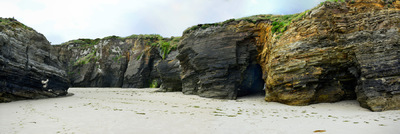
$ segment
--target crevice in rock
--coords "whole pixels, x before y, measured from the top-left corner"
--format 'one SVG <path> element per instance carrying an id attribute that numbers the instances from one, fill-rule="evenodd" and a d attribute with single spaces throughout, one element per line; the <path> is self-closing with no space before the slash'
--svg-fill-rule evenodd
<path id="1" fill-rule="evenodd" d="M 122 73 L 120 77 L 120 80 L 117 85 L 118 87 L 122 87 L 123 85 L 123 83 L 125 79 L 125 77 L 124 77 L 128 67 L 130 59 L 130 54 L 131 53 L 127 52 L 125 54 L 126 60 L 125 58 L 125 62 L 122 67 L 122 72 L 120 73 Z"/>
<path id="2" fill-rule="evenodd" d="M 28 50 L 29 52 L 29 47 L 27 44 L 25 52 L 26 56 L 25 69 L 26 70 L 28 70 L 29 60 L 29 55 Z"/>

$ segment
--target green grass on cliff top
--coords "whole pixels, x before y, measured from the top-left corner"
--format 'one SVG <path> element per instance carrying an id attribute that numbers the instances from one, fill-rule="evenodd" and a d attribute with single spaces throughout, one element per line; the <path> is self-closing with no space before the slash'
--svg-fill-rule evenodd
<path id="1" fill-rule="evenodd" d="M 72 44 L 70 43 L 81 44 L 96 44 L 101 40 L 108 40 L 117 39 L 121 40 L 130 39 L 141 39 L 158 40 L 163 39 L 163 37 L 157 34 L 147 34 L 149 35 L 143 34 L 139 34 L 141 35 L 131 35 L 126 37 L 114 36 L 116 35 L 108 36 L 103 38 L 89 39 L 82 38 L 68 41 L 61 44 L 61 45 Z"/>
<path id="2" fill-rule="evenodd" d="M 60 44 L 62 45 L 75 44 L 79 44 L 78 48 L 90 48 L 94 47 L 94 45 L 98 44 L 102 40 L 111 40 L 116 39 L 120 40 L 131 39 L 139 39 L 146 40 L 146 45 L 148 45 L 152 47 L 157 47 L 162 53 L 162 58 L 165 59 L 170 52 L 177 49 L 177 46 L 181 38 L 182 37 L 177 37 L 165 38 L 160 35 L 156 34 L 152 34 L 144 35 L 146 34 L 142 34 L 138 35 L 131 35 L 126 37 L 122 37 L 116 36 L 115 35 L 102 38 L 101 40 L 100 38 L 94 39 L 81 39 L 71 40 L 67 42 Z M 137 58 L 140 59 L 140 57 Z"/>
<path id="3" fill-rule="evenodd" d="M 269 14 L 263 15 L 256 15 L 242 18 L 236 19 L 230 19 L 223 22 L 214 23 L 206 24 L 200 24 L 187 28 L 184 32 L 184 34 L 189 32 L 190 31 L 200 29 L 205 29 L 212 26 L 223 26 L 223 25 L 231 23 L 231 22 L 246 21 L 250 23 L 256 23 L 260 21 L 271 21 L 272 26 L 273 24 L 272 32 L 275 33 L 275 32 L 279 33 L 284 32 L 289 24 L 294 21 L 297 20 L 301 19 L 306 13 L 310 11 L 311 10 L 307 10 L 307 11 L 300 13 L 288 15 L 273 15 Z"/>
<path id="4" fill-rule="evenodd" d="M 256 23 L 262 21 L 270 21 L 273 26 L 272 30 L 271 30 L 274 35 L 274 33 L 278 34 L 283 33 L 292 22 L 297 21 L 303 19 L 304 15 L 312 10 L 317 8 L 321 6 L 326 2 L 343 2 L 346 0 L 328 0 L 324 2 L 322 2 L 317 6 L 311 9 L 305 11 L 301 13 L 292 14 L 288 15 L 277 15 L 267 14 L 257 15 L 235 19 L 230 19 L 223 22 L 212 23 L 206 24 L 199 24 L 188 28 L 183 32 L 184 34 L 194 30 L 201 29 L 205 29 L 212 26 L 222 26 L 233 22 L 246 21 L 250 23 Z"/>
<path id="5" fill-rule="evenodd" d="M 0 30 L 2 30 L 5 26 L 9 26 L 13 28 L 21 28 L 29 30 L 33 30 L 32 28 L 27 26 L 13 18 L 4 18 L 0 17 Z"/>

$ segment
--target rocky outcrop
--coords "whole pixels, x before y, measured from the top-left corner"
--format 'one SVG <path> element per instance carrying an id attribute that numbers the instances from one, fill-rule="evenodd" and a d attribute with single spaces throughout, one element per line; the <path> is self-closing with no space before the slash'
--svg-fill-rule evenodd
<path id="1" fill-rule="evenodd" d="M 158 75 L 159 73 L 162 83 L 160 87 L 160 91 L 167 92 L 183 91 L 182 90 L 182 83 L 180 75 L 181 73 L 180 63 L 179 60 L 176 59 L 177 54 L 178 56 L 178 51 L 172 51 L 167 57 L 166 59 L 159 62 L 156 67 L 157 67 Z"/>
<path id="2" fill-rule="evenodd" d="M 0 60 L 1 69 L 2 86 L 7 88 L 1 90 L 0 97 L 5 96 L 17 95 L 29 98 L 35 98 L 28 95 L 20 95 L 19 91 L 28 91 L 24 87 L 35 87 L 36 94 L 52 93 L 56 95 L 62 95 L 67 92 L 63 85 L 65 81 L 63 71 L 53 71 L 61 66 L 66 71 L 73 86 L 90 87 L 131 87 L 135 88 L 150 87 L 157 87 L 161 84 L 161 91 L 181 91 L 185 94 L 195 94 L 203 97 L 227 99 L 235 99 L 240 96 L 256 93 L 265 92 L 265 100 L 284 103 L 291 105 L 305 105 L 324 102 L 334 102 L 347 99 L 357 99 L 363 107 L 376 111 L 400 109 L 400 47 L 400 0 L 346 0 L 346 2 L 324 2 L 315 8 L 298 14 L 290 15 L 259 15 L 236 19 L 231 19 L 224 22 L 211 24 L 200 24 L 187 29 L 181 38 L 163 38 L 157 35 L 135 35 L 124 38 L 113 36 L 95 40 L 83 39 L 75 40 L 50 48 L 42 35 L 35 34 L 32 30 L 21 28 L 10 29 L 11 25 L 7 27 L 0 25 L 1 34 L 0 41 L 2 56 Z M 36 89 L 41 81 L 45 82 L 49 77 L 49 85 L 39 93 Z M 58 91 L 54 85 L 60 85 Z M 33 51 L 39 50 L 38 55 Z M 17 85 L 22 82 L 27 84 Z M 29 45 L 34 43 L 36 47 Z"/>
<path id="3" fill-rule="evenodd" d="M 156 64 L 162 60 L 164 53 L 169 53 L 174 45 L 176 45 L 176 40 L 172 40 L 168 38 L 163 38 L 158 35 L 133 35 L 128 37 L 123 38 L 115 36 L 106 37 L 102 39 L 83 39 L 73 40 L 60 45 L 52 46 L 55 48 L 53 52 L 63 64 L 63 66 L 67 72 L 72 86 L 77 87 L 119 87 L 130 88 L 159 87 L 161 83 L 160 76 L 156 69 Z"/>
<path id="4" fill-rule="evenodd" d="M 357 99 L 363 107 L 376 111 L 395 109 L 400 109 L 399 62 L 399 45 L 400 20 L 399 1 L 361 0 L 354 0 L 345 2 L 324 2 L 316 8 L 299 14 L 279 16 L 267 15 L 258 15 L 219 23 L 198 25 L 190 28 L 185 31 L 180 45 L 178 58 L 182 69 L 182 91 L 186 94 L 197 94 L 204 97 L 234 99 L 238 96 L 259 91 L 263 86 L 261 78 L 265 81 L 266 95 L 265 100 L 279 102 L 291 105 L 305 105 L 324 102 L 334 102 L 346 99 Z"/>
<path id="5" fill-rule="evenodd" d="M 64 70 L 61 69 L 60 62 L 50 53 L 51 49 L 50 44 L 43 35 L 17 21 L 14 19 L 8 19 L 0 18 L 0 94 L 0 102 L 5 102 L 23 99 L 36 99 L 41 98 L 62 96 L 67 94 L 67 90 L 69 87 L 67 76 Z"/>
<path id="6" fill-rule="evenodd" d="M 140 88 L 149 87 L 151 83 L 155 80 L 158 85 L 160 83 L 159 76 L 154 65 L 159 61 L 162 59 L 157 48 L 146 45 L 145 44 L 145 42 L 135 42 L 140 44 L 144 44 L 144 45 L 137 45 L 132 49 L 133 51 L 132 55 L 130 57 L 131 60 L 129 61 L 127 69 L 124 75 L 124 83 L 122 87 L 126 88 L 127 87 L 131 87 Z"/>
<path id="7" fill-rule="evenodd" d="M 182 80 L 182 92 L 185 94 L 195 94 L 204 97 L 230 99 L 236 99 L 237 95 L 245 94 L 249 92 L 258 91 L 263 89 L 263 81 L 258 81 L 253 79 L 255 73 L 253 73 L 254 69 L 262 69 L 257 67 L 256 58 L 257 54 L 254 35 L 253 33 L 257 31 L 255 24 L 242 20 L 244 21 L 233 21 L 220 25 L 212 25 L 206 29 L 204 25 L 199 25 L 200 28 L 186 31 L 178 48 L 179 52 L 177 59 L 179 59 L 182 70 L 181 78 Z M 261 73 L 257 74 L 261 77 Z"/>
<path id="8" fill-rule="evenodd" d="M 266 100 L 279 102 L 291 105 L 306 105 L 312 103 L 329 102 L 333 102 L 345 99 L 353 99 L 357 98 L 361 105 L 374 111 L 378 111 L 394 109 L 400 109 L 399 66 L 399 52 L 400 12 L 398 6 L 399 1 L 391 3 L 386 3 L 377 0 L 361 1 L 350 1 L 346 3 L 340 3 L 326 2 L 320 6 L 312 10 L 305 13 L 304 18 L 292 23 L 283 34 L 273 34 L 265 35 L 267 40 L 258 42 L 259 51 L 258 60 L 262 67 L 266 82 Z M 270 30 L 267 25 L 266 31 Z"/>

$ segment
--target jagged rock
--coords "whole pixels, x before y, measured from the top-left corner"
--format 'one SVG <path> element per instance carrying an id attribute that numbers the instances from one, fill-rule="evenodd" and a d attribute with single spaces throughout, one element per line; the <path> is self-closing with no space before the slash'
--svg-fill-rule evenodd
<path id="1" fill-rule="evenodd" d="M 400 45 L 400 36 L 399 27 L 396 28 L 392 27 L 393 28 L 366 32 L 366 31 L 355 33 L 347 36 L 352 39 L 354 38 L 358 40 L 348 42 L 357 46 L 355 52 L 357 63 L 360 70 L 360 75 L 356 91 L 357 95 L 357 100 L 360 102 L 361 106 L 368 108 L 374 111 L 378 111 L 400 109 Z M 398 15 L 396 19 L 400 19 Z"/>
<path id="2" fill-rule="evenodd" d="M 133 49 L 135 50 L 131 53 L 133 53 L 130 58 L 131 60 L 129 61 L 127 69 L 124 75 L 124 83 L 122 87 L 127 88 L 140 88 L 149 87 L 153 80 L 156 80 L 159 85 L 160 83 L 159 76 L 154 65 L 156 62 L 162 59 L 157 49 L 148 45 L 145 45 L 145 43 L 138 43 L 144 45 L 136 45 Z"/>
<path id="3" fill-rule="evenodd" d="M 177 52 L 172 50 L 169 43 L 165 42 L 173 40 L 149 36 L 136 36 L 128 38 L 112 37 L 93 40 L 74 40 L 51 49 L 48 43 L 43 36 L 16 23 L 8 26 L 0 25 L 0 44 L 1 48 L 0 69 L 0 101 L 6 101 L 17 98 L 39 98 L 45 96 L 51 96 L 65 95 L 67 90 L 65 72 L 59 70 L 60 66 L 64 67 L 73 86 L 120 87 L 156 87 L 162 82 L 162 91 L 181 91 L 185 94 L 194 94 L 204 97 L 230 99 L 236 99 L 236 97 L 259 92 L 265 87 L 265 100 L 279 102 L 291 105 L 305 105 L 324 102 L 334 102 L 346 99 L 357 99 L 362 107 L 377 111 L 400 109 L 400 37 L 400 1 L 364 0 L 346 0 L 346 2 L 326 2 L 313 9 L 299 14 L 282 16 L 266 15 L 258 15 L 235 20 L 231 19 L 224 22 L 211 24 L 201 24 L 187 29 L 184 33 Z"/>
<path id="4" fill-rule="evenodd" d="M 68 73 L 69 78 L 73 87 L 113 87 L 136 88 L 140 88 L 149 87 L 153 82 L 157 83 L 156 87 L 158 87 L 161 82 L 160 77 L 155 67 L 155 63 L 159 62 L 162 58 L 159 51 L 159 45 L 160 39 L 166 42 L 170 39 L 165 39 L 158 35 L 132 35 L 132 36 L 124 38 L 112 36 L 101 39 L 97 39 L 93 40 L 89 39 L 83 39 L 73 40 L 59 45 L 53 46 L 54 50 L 53 53 L 63 62 L 63 66 Z"/>
<path id="5" fill-rule="evenodd" d="M 259 84 L 260 78 L 265 79 L 266 95 L 265 100 L 279 102 L 291 105 L 305 105 L 324 102 L 334 102 L 346 99 L 357 99 L 363 107 L 376 111 L 395 109 L 400 109 L 399 63 L 400 1 L 361 0 L 342 2 L 326 2 L 311 10 L 299 14 L 284 16 L 258 15 L 236 20 L 230 20 L 220 23 L 198 25 L 190 28 L 184 32 L 183 39 L 179 48 L 179 58 L 182 69 L 182 91 L 186 94 L 196 94 L 206 97 L 234 99 L 238 96 L 251 92 L 249 86 L 259 90 L 263 84 Z M 262 76 L 257 75 L 259 68 L 262 68 Z M 245 84 L 249 82 L 254 84 Z"/>
<path id="6" fill-rule="evenodd" d="M 160 61 L 157 65 L 157 70 L 160 76 L 162 83 L 161 88 L 160 86 L 160 91 L 168 92 L 181 91 L 182 91 L 182 82 L 180 76 L 181 71 L 180 64 L 179 60 L 176 59 L 177 54 L 178 56 L 178 51 L 172 51 L 165 60 Z"/>
<path id="7" fill-rule="evenodd" d="M 0 18 L 0 94 L 0 102 L 4 102 L 22 99 L 34 99 L 50 97 L 54 97 L 66 95 L 69 87 L 67 76 L 64 70 L 61 68 L 60 63 L 54 56 L 50 54 L 50 44 L 43 35 L 17 21 L 14 19 L 6 19 Z"/>
<path id="8" fill-rule="evenodd" d="M 263 42 L 258 42 L 259 51 L 258 60 L 262 67 L 266 82 L 266 100 L 279 102 L 292 105 L 306 105 L 312 103 L 329 102 L 333 102 L 345 99 L 353 99 L 357 98 L 361 105 L 374 111 L 378 111 L 394 109 L 400 109 L 399 86 L 399 47 L 400 12 L 397 7 L 388 8 L 382 1 L 361 1 L 341 3 L 326 2 L 319 7 L 305 14 L 304 19 L 299 20 L 288 26 L 287 31 L 282 34 L 279 39 L 276 35 L 266 35 L 267 40 Z M 265 30 L 268 31 L 271 26 L 266 26 Z"/>
<path id="9" fill-rule="evenodd" d="M 238 96 L 238 91 L 253 87 L 248 84 L 253 82 L 245 76 L 251 77 L 254 75 L 246 75 L 246 72 L 250 73 L 253 71 L 246 71 L 247 68 L 256 64 L 256 58 L 257 54 L 255 42 L 255 38 L 253 38 L 253 33 L 257 30 L 255 24 L 244 21 L 234 21 L 227 24 L 213 26 L 206 28 L 200 28 L 196 30 L 192 30 L 186 31 L 182 38 L 181 44 L 178 46 L 179 54 L 177 57 L 179 59 L 182 70 L 181 78 L 182 80 L 182 90 L 184 94 L 196 94 L 203 97 L 217 98 L 234 99 Z M 250 82 L 243 83 L 246 78 Z M 253 89 L 256 90 L 262 90 L 262 85 L 260 89 Z M 257 74 L 261 75 L 261 71 Z M 245 91 L 240 93 L 247 93 Z"/>
<path id="10" fill-rule="evenodd" d="M 130 45 L 125 44 L 120 41 L 115 39 L 101 40 L 80 40 L 68 42 L 62 45 L 53 46 L 55 49 L 54 53 L 58 54 L 58 58 L 63 62 L 64 66 L 68 73 L 72 86 L 77 87 L 121 87 L 123 83 L 123 76 L 126 69 L 128 60 L 127 56 Z"/>

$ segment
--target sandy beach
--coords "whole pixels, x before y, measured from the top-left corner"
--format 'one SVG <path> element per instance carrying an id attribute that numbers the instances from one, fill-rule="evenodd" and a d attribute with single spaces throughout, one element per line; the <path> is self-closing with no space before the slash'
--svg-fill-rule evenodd
<path id="1" fill-rule="evenodd" d="M 88 88 L 70 88 L 69 92 L 75 95 L 66 97 L 36 100 L 26 100 L 0 104 L 0 134 L 25 134 L 29 133 L 54 134 L 58 133 L 67 134 L 103 134 L 164 133 L 185 134 L 192 133 L 207 134 L 211 133 L 242 134 L 248 133 L 281 134 L 310 134 L 314 133 L 335 134 L 353 134 L 357 133 L 368 134 L 400 134 L 400 111 L 372 112 L 359 106 L 358 102 L 354 100 L 331 103 L 317 104 L 306 106 L 290 106 L 278 103 L 264 101 L 262 95 L 249 96 L 240 98 L 236 100 L 224 100 L 203 98 L 193 95 L 184 95 L 178 92 L 167 93 L 153 92 L 158 89 Z"/>

